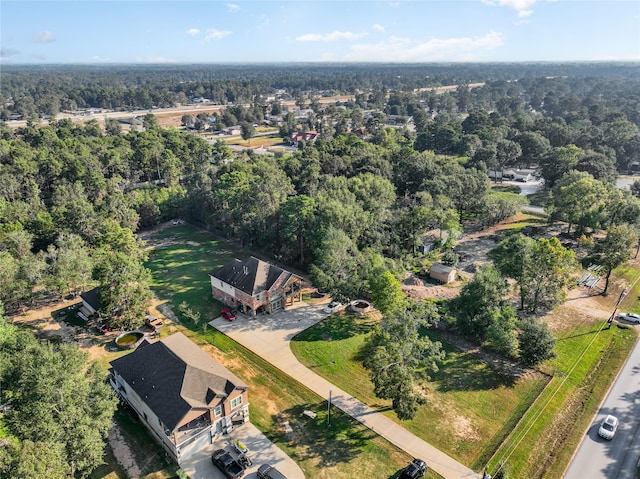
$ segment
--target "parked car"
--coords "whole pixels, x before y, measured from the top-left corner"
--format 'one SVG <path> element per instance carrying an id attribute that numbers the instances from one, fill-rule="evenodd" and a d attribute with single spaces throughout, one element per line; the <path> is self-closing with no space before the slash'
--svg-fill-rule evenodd
<path id="1" fill-rule="evenodd" d="M 339 302 L 335 301 L 330 303 L 322 310 L 326 313 L 331 314 L 332 314 L 342 309 L 343 308 L 343 304 Z"/>
<path id="2" fill-rule="evenodd" d="M 414 459 L 409 465 L 404 468 L 398 479 L 415 479 L 422 478 L 426 474 L 427 468 L 425 461 L 418 459 Z"/>
<path id="3" fill-rule="evenodd" d="M 607 415 L 602 422 L 599 428 L 598 433 L 599 436 L 605 439 L 610 440 L 614 437 L 619 423 L 618 419 L 612 415 Z"/>
<path id="4" fill-rule="evenodd" d="M 233 458 L 231 454 L 223 449 L 216 449 L 211 457 L 212 463 L 229 479 L 237 479 L 243 476 L 245 471 L 243 467 Z"/>
<path id="5" fill-rule="evenodd" d="M 258 478 L 263 479 L 288 479 L 282 473 L 272 466 L 268 464 L 264 464 L 259 467 L 257 474 Z"/>
<path id="6" fill-rule="evenodd" d="M 631 313 L 620 313 L 618 316 L 619 319 L 621 319 L 625 320 L 629 322 L 640 324 L 640 316 L 639 314 Z"/>
<path id="7" fill-rule="evenodd" d="M 223 308 L 220 313 L 221 316 L 225 319 L 229 321 L 232 321 L 236 319 L 236 316 L 234 312 L 227 308 Z"/>

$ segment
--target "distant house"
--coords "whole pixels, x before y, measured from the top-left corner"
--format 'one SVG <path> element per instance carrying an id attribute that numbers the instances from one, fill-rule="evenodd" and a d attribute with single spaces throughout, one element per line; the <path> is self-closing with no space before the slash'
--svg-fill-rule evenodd
<path id="1" fill-rule="evenodd" d="M 456 271 L 455 269 L 440 263 L 434 263 L 431 267 L 429 273 L 430 277 L 439 281 L 446 284 L 453 282 L 456 278 Z"/>
<path id="2" fill-rule="evenodd" d="M 226 135 L 233 135 L 231 136 L 239 135 L 242 133 L 242 129 L 240 125 L 236 125 L 234 126 L 228 127 L 221 130 L 222 133 Z"/>
<path id="3" fill-rule="evenodd" d="M 160 341 L 150 342 L 145 339 L 132 353 L 111 361 L 110 382 L 115 391 L 135 412 L 168 454 L 179 464 L 213 442 L 217 436 L 231 432 L 235 426 L 249 421 L 248 386 L 181 333 L 176 333 Z"/>
<path id="4" fill-rule="evenodd" d="M 231 307 L 239 309 L 254 316 L 259 312 L 273 313 L 302 300 L 301 287 L 303 280 L 298 276 L 283 269 L 253 257 L 241 261 L 236 259 L 210 274 L 212 293 L 215 299 Z"/>
<path id="5" fill-rule="evenodd" d="M 210 99 L 202 97 L 197 97 L 193 99 L 194 104 L 195 103 L 210 103 L 211 101 Z"/>
<path id="6" fill-rule="evenodd" d="M 439 244 L 446 241 L 449 236 L 449 232 L 438 229 L 434 229 L 428 231 L 424 233 L 420 240 L 421 245 L 418 245 L 418 250 L 420 254 L 425 254 L 436 249 Z"/>
<path id="7" fill-rule="evenodd" d="M 99 316 L 99 311 L 101 307 L 101 303 L 99 295 L 99 289 L 97 287 L 89 291 L 81 293 L 82 304 L 81 308 L 77 311 L 78 316 L 84 320 L 87 321 L 95 316 Z"/>
<path id="8" fill-rule="evenodd" d="M 298 147 L 300 141 L 309 142 L 313 142 L 317 139 L 319 135 L 317 131 L 309 131 L 305 132 L 292 132 L 291 137 L 290 144 L 293 146 Z"/>

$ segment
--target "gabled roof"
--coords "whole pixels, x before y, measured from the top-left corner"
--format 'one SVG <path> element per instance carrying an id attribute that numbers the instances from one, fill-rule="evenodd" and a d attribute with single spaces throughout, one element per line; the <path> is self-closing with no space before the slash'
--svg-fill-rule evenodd
<path id="1" fill-rule="evenodd" d="M 160 341 L 150 343 L 144 340 L 133 353 L 111 361 L 111 366 L 127 383 L 157 416 L 167 428 L 173 431 L 188 412 L 193 409 L 205 409 L 214 407 L 218 402 L 215 398 L 225 398 L 235 389 L 248 389 L 247 385 L 225 368 L 214 360 L 194 343 L 181 333 L 176 333 Z"/>
<path id="2" fill-rule="evenodd" d="M 451 267 L 444 265 L 440 263 L 433 263 L 430 269 L 430 273 L 431 272 L 439 274 L 445 274 L 447 275 L 453 271 L 455 271 L 455 269 Z"/>
<path id="3" fill-rule="evenodd" d="M 217 270 L 211 276 L 224 282 L 247 294 L 253 296 L 270 289 L 281 275 L 285 274 L 287 276 L 286 281 L 292 276 L 292 273 L 253 257 L 243 260 L 243 261 L 236 259 Z"/>
<path id="4" fill-rule="evenodd" d="M 101 303 L 99 295 L 99 288 L 97 287 L 89 291 L 80 294 L 81 299 L 92 307 L 95 311 L 99 311 L 101 307 Z"/>

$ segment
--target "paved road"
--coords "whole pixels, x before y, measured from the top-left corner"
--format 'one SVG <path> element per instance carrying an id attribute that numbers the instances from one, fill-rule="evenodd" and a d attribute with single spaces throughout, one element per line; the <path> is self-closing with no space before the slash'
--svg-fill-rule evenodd
<path id="1" fill-rule="evenodd" d="M 447 479 L 480 478 L 476 473 L 411 433 L 385 416 L 352 397 L 302 365 L 291 352 L 289 342 L 295 335 L 326 317 L 322 311 L 323 305 L 315 305 L 296 308 L 270 315 L 261 315 L 255 320 L 240 314 L 234 322 L 228 322 L 220 318 L 210 322 L 212 326 L 221 331 L 274 365 L 321 396 L 326 398 L 332 391 L 332 403 L 413 457 L 423 458 L 432 469 Z"/>
<path id="2" fill-rule="evenodd" d="M 608 393 L 565 473 L 564 479 L 631 479 L 636 478 L 636 465 L 640 456 L 640 343 L 638 342 Z M 610 441 L 600 438 L 597 433 L 601 421 L 608 414 L 612 414 L 618 417 L 620 425 L 615 437 Z M 603 331 L 603 334 L 615 333 L 616 327 L 608 331 Z"/>

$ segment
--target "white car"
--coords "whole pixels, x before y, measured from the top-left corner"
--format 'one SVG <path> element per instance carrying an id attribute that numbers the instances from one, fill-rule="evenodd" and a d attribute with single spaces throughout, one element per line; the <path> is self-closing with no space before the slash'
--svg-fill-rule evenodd
<path id="1" fill-rule="evenodd" d="M 611 440 L 614 436 L 617 429 L 619 423 L 617 418 L 612 415 L 607 415 L 602 422 L 598 431 L 598 435 L 604 439 Z"/>
<path id="2" fill-rule="evenodd" d="M 343 304 L 339 302 L 335 301 L 330 303 L 322 310 L 326 313 L 331 314 L 332 314 L 342 309 L 343 308 Z"/>
<path id="3" fill-rule="evenodd" d="M 626 321 L 634 323 L 640 323 L 640 316 L 639 314 L 631 313 L 622 313 L 617 317 L 620 319 L 626 320 Z"/>

